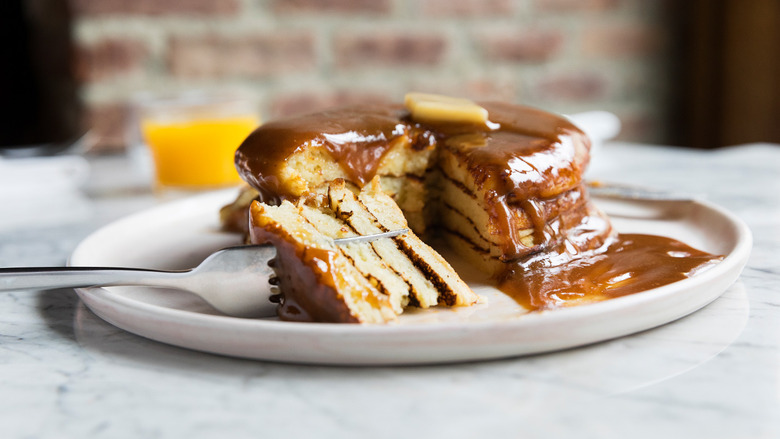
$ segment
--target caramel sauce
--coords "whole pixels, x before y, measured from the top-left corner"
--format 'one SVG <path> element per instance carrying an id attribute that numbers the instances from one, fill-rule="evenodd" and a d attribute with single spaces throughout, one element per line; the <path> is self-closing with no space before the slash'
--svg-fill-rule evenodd
<path id="1" fill-rule="evenodd" d="M 488 125 L 455 124 L 449 123 L 419 124 L 411 120 L 408 112 L 400 105 L 370 105 L 350 106 L 267 123 L 255 130 L 236 151 L 236 166 L 243 179 L 256 188 L 269 200 L 289 197 L 278 180 L 285 160 L 306 147 L 322 146 L 341 167 L 353 183 L 361 187 L 373 178 L 391 140 L 403 135 L 409 136 L 413 146 L 422 147 L 447 139 L 444 147 L 463 157 L 476 180 L 505 195 L 513 194 L 516 199 L 553 195 L 576 185 L 587 162 L 589 142 L 583 133 L 565 119 L 534 108 L 497 103 L 482 103 L 490 113 L 491 121 Z"/>
<path id="2" fill-rule="evenodd" d="M 553 196 L 577 185 L 587 164 L 590 141 L 580 130 L 563 118 L 528 107 L 508 107 L 500 104 L 486 103 L 494 129 L 489 131 L 477 131 L 448 137 L 443 147 L 461 158 L 480 189 L 492 190 L 507 198 L 507 202 L 532 198 Z M 533 126 L 530 122 L 539 122 L 540 126 Z"/>
<path id="3" fill-rule="evenodd" d="M 292 238 L 287 236 L 280 227 L 267 229 L 253 225 L 250 230 L 251 242 L 256 243 L 272 243 L 276 249 L 276 257 L 269 262 L 277 275 L 272 284 L 278 285 L 283 294 L 283 298 L 276 298 L 280 302 L 276 312 L 281 320 L 304 322 L 339 322 L 356 323 L 357 319 L 352 315 L 346 305 L 337 297 L 336 288 L 340 280 L 333 270 L 336 251 L 301 245 Z"/>
<path id="4" fill-rule="evenodd" d="M 238 170 L 243 179 L 258 190 L 265 201 L 271 202 L 290 197 L 279 182 L 279 175 L 286 159 L 306 147 L 324 147 L 335 161 L 340 164 L 350 180 L 362 187 L 373 178 L 382 158 L 389 148 L 390 140 L 405 134 L 409 126 L 401 121 L 405 113 L 402 107 L 385 105 L 348 107 L 266 123 L 254 131 L 242 144 L 237 151 L 235 161 Z"/>
<path id="5" fill-rule="evenodd" d="M 412 121 L 404 107 L 392 105 L 352 106 L 265 124 L 250 135 L 236 152 L 236 165 L 243 179 L 260 191 L 262 200 L 271 203 L 291 197 L 280 183 L 280 174 L 285 160 L 306 147 L 323 147 L 342 168 L 351 181 L 361 187 L 373 178 L 392 141 L 406 135 L 414 149 L 435 146 L 457 157 L 484 196 L 483 203 L 490 217 L 489 231 L 498 240 L 502 259 L 507 268 L 497 278 L 499 288 L 527 308 L 536 310 L 587 303 L 631 294 L 677 281 L 719 261 L 720 257 L 697 250 L 673 239 L 646 235 L 615 235 L 608 220 L 590 204 L 580 178 L 588 162 L 590 143 L 584 133 L 562 117 L 532 108 L 501 103 L 480 103 L 488 110 L 490 121 L 484 125 L 436 123 L 423 124 Z M 282 249 L 279 264 L 291 267 L 292 278 L 279 280 L 297 291 L 319 276 L 296 267 L 294 259 L 302 256 Z M 297 315 L 304 306 L 297 304 L 318 291 L 292 292 L 282 306 L 283 318 L 294 320 L 318 317 Z M 534 245 L 522 244 L 519 234 L 517 209 L 525 213 L 532 228 Z"/>
<path id="6" fill-rule="evenodd" d="M 276 264 L 278 264 L 279 288 L 284 291 L 284 298 L 278 307 L 277 314 L 281 320 L 308 322 L 316 321 L 321 322 L 353 322 L 357 321 L 351 314 L 345 304 L 334 295 L 336 280 L 332 269 L 335 252 L 318 248 L 306 247 L 292 251 L 280 250 L 277 244 Z"/>
<path id="7" fill-rule="evenodd" d="M 527 309 L 538 310 L 595 302 L 628 295 L 669 284 L 686 278 L 719 262 L 723 258 L 693 248 L 677 240 L 660 236 L 637 234 L 621 234 L 607 244 L 606 248 L 573 256 L 561 252 L 541 253 L 514 264 L 500 276 L 498 287 Z"/>

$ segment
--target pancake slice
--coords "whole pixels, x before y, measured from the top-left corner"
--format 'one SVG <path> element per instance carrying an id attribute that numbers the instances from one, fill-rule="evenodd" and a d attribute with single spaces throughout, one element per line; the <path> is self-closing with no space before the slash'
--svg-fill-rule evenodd
<path id="1" fill-rule="evenodd" d="M 410 297 L 411 305 L 427 308 L 438 304 L 438 292 L 432 282 L 422 274 L 393 239 L 383 239 L 370 243 L 378 255 L 379 255 L 402 276 L 410 287 Z M 360 235 L 366 235 L 380 233 L 387 231 L 347 187 L 343 180 L 335 180 L 330 186 L 328 192 L 328 200 L 330 207 L 342 221 L 348 224 Z"/>
<path id="2" fill-rule="evenodd" d="M 373 244 L 379 254 L 402 273 L 412 288 L 413 299 L 416 305 L 426 308 L 440 303 L 451 306 L 462 306 L 474 304 L 478 301 L 478 297 L 460 278 L 449 264 L 438 253 L 411 232 L 388 240 L 375 241 Z M 336 214 L 361 234 L 371 234 L 408 227 L 402 211 L 392 199 L 382 191 L 379 182 L 375 179 L 356 196 L 347 189 L 344 182 L 338 180 L 332 183 L 329 189 L 328 196 L 331 207 Z"/>
<path id="3" fill-rule="evenodd" d="M 252 203 L 250 210 L 250 234 L 253 243 L 270 242 L 276 247 L 277 255 L 272 264 L 277 276 L 278 285 L 283 294 L 278 314 L 281 319 L 295 321 L 311 321 L 341 323 L 384 323 L 397 320 L 396 314 L 387 295 L 381 293 L 330 238 L 319 231 L 302 215 L 300 207 L 284 200 L 279 206 L 271 206 L 257 202 Z"/>
<path id="4" fill-rule="evenodd" d="M 439 294 L 439 302 L 451 306 L 467 306 L 477 303 L 479 298 L 456 273 L 450 265 L 442 256 L 413 233 L 396 236 L 394 239 L 413 262 L 434 284 Z M 364 190 L 359 193 L 358 199 L 377 220 L 385 230 L 394 230 L 408 227 L 404 214 L 392 198 L 385 194 L 375 178 Z"/>
<path id="5" fill-rule="evenodd" d="M 278 248 L 274 266 L 281 293 L 279 315 L 283 320 L 363 323 L 382 323 L 395 320 L 407 306 L 431 307 L 436 305 L 465 306 L 476 303 L 479 299 L 444 259 L 411 231 L 400 236 L 363 243 L 335 244 L 334 239 L 408 228 L 401 210 L 391 197 L 385 194 L 377 177 L 356 196 L 342 179 L 338 179 L 329 185 L 327 198 L 315 197 L 299 200 L 297 205 L 285 200 L 278 207 L 255 201 L 250 208 L 250 239 L 255 243 L 269 242 Z"/>
<path id="6" fill-rule="evenodd" d="M 396 314 L 401 314 L 409 302 L 409 286 L 401 276 L 386 264 L 376 252 L 370 243 L 364 242 L 339 245 L 339 249 L 372 284 L 381 292 L 387 296 Z M 328 208 L 318 208 L 302 205 L 300 209 L 301 213 L 309 223 L 313 225 L 318 231 L 326 236 L 334 238 L 343 238 L 357 236 L 354 230 L 336 217 L 334 213 Z"/>

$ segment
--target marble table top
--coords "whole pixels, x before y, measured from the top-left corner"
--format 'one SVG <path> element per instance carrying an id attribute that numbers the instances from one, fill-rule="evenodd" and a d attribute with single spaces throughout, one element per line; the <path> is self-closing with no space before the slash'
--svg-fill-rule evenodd
<path id="1" fill-rule="evenodd" d="M 216 356 L 161 344 L 119 330 L 92 314 L 70 289 L 0 293 L 0 438 L 247 437 L 540 437 L 649 438 L 664 437 L 759 438 L 780 437 L 780 263 L 780 145 L 758 144 L 708 151 L 609 142 L 597 151 L 587 177 L 597 179 L 700 194 L 740 216 L 754 232 L 754 249 L 741 278 L 716 301 L 686 318 L 649 331 L 585 347 L 543 355 L 474 363 L 410 367 L 329 367 L 269 363 Z M 81 191 L 4 199 L 0 227 L 0 266 L 62 266 L 76 245 L 91 232 L 113 220 L 168 200 L 150 192 L 125 157 L 90 158 L 90 177 Z"/>

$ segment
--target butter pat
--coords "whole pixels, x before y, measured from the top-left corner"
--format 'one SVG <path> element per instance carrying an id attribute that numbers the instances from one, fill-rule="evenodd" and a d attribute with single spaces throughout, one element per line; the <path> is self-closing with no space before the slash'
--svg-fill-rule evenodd
<path id="1" fill-rule="evenodd" d="M 412 119 L 419 121 L 438 122 L 468 123 L 477 124 L 486 124 L 488 120 L 488 113 L 486 109 L 467 99 L 451 97 L 441 95 L 413 92 L 405 94 L 405 106 L 411 113 Z"/>

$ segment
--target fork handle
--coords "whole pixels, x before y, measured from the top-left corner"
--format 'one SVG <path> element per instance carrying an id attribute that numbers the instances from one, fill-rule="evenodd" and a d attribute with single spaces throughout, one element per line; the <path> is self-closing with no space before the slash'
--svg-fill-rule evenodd
<path id="1" fill-rule="evenodd" d="M 68 288 L 117 285 L 140 285 L 166 287 L 176 287 L 179 278 L 188 272 L 176 272 L 126 268 L 98 267 L 24 267 L 22 268 L 0 268 L 0 292 L 17 290 L 34 289 Z"/>

